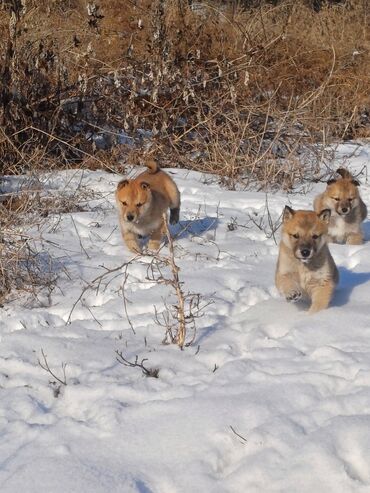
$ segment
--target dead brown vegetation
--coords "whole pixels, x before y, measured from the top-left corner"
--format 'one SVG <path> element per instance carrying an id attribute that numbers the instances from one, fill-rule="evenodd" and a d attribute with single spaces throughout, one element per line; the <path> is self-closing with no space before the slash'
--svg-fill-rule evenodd
<path id="1" fill-rule="evenodd" d="M 47 225 L 47 219 L 51 214 L 58 218 L 61 214 L 85 211 L 82 202 L 92 196 L 92 192 L 81 188 L 74 191 L 59 191 L 49 190 L 47 186 L 47 179 L 39 180 L 36 175 L 20 182 L 17 191 L 4 191 L 0 196 L 0 304 L 9 298 L 9 294 L 15 290 L 30 294 L 33 298 L 37 298 L 40 288 L 47 288 L 51 292 L 54 288 L 56 279 L 60 266 L 47 252 L 42 250 L 42 233 Z"/>
<path id="2" fill-rule="evenodd" d="M 221 174 L 230 187 L 242 179 L 246 185 L 257 181 L 264 187 L 274 184 L 288 188 L 317 170 L 314 155 L 302 166 L 302 158 L 313 143 L 369 136 L 370 52 L 370 25 L 367 0 L 350 0 L 313 9 L 311 3 L 303 0 L 288 0 L 273 3 L 259 2 L 253 8 L 245 5 L 251 2 L 190 2 L 183 0 L 142 0 L 85 2 L 81 0 L 27 1 L 24 8 L 19 0 L 6 0 L 1 7 L 0 46 L 3 62 L 0 96 L 0 157 L 3 173 L 18 173 L 42 166 L 70 167 L 83 165 L 117 170 L 118 159 L 132 161 L 145 150 L 160 159 L 163 165 L 180 166 Z M 119 129 L 126 131 L 126 142 L 122 140 Z M 102 135 L 102 146 L 92 136 Z M 114 157 L 111 149 L 116 144 Z"/>

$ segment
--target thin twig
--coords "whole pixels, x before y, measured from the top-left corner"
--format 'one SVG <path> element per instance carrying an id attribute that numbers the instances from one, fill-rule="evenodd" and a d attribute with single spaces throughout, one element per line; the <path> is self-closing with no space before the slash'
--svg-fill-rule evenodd
<path id="1" fill-rule="evenodd" d="M 61 384 L 65 386 L 67 386 L 66 375 L 65 370 L 67 365 L 66 363 L 62 363 L 63 379 L 59 378 L 50 368 L 48 363 L 47 358 L 43 350 L 44 349 L 41 349 L 41 353 L 43 358 L 43 362 L 41 362 L 38 358 L 38 363 L 40 367 L 46 371 L 56 380 Z"/>
<path id="2" fill-rule="evenodd" d="M 172 272 L 173 280 L 173 284 L 176 293 L 178 304 L 177 310 L 178 328 L 176 336 L 176 342 L 182 350 L 185 344 L 186 334 L 185 307 L 185 299 L 181 284 L 179 277 L 179 268 L 175 262 L 174 243 L 168 227 L 166 214 L 163 218 L 164 227 L 168 242 L 169 254 L 169 264 Z"/>
<path id="3" fill-rule="evenodd" d="M 103 280 L 107 276 L 113 273 L 118 271 L 127 266 L 136 260 L 141 255 L 137 255 L 130 260 L 114 268 L 110 269 L 105 268 L 105 272 L 95 278 L 91 281 L 84 287 L 76 301 L 74 302 L 67 318 L 66 325 L 70 324 L 71 320 L 72 314 L 76 307 L 83 297 L 86 291 L 94 289 L 98 291 Z M 113 280 L 111 278 L 108 284 Z"/>
<path id="4" fill-rule="evenodd" d="M 243 444 L 247 443 L 247 439 L 245 438 L 237 432 L 235 430 L 230 424 L 229 426 L 232 431 L 237 437 L 241 439 Z"/>
<path id="5" fill-rule="evenodd" d="M 79 233 L 77 228 L 73 217 L 72 214 L 70 216 L 75 230 L 78 237 L 79 242 L 81 249 L 85 254 L 88 259 L 92 259 L 91 258 L 84 247 L 82 243 L 82 241 Z"/>
<path id="6" fill-rule="evenodd" d="M 140 363 L 139 360 L 138 355 L 135 356 L 135 361 L 131 362 L 124 357 L 122 352 L 117 350 L 116 351 L 117 356 L 116 358 L 119 363 L 132 368 L 139 368 L 141 369 L 143 374 L 148 377 L 158 378 L 159 376 L 159 369 L 157 368 L 148 368 L 144 366 L 144 362 L 149 360 L 147 358 L 143 358 Z"/>
<path id="7" fill-rule="evenodd" d="M 125 288 L 127 280 L 129 276 L 127 272 L 127 270 L 128 264 L 126 267 L 126 271 L 124 275 L 124 279 L 122 283 L 121 290 L 122 288 L 122 295 L 124 306 L 124 307 L 126 318 L 133 333 L 134 334 L 136 334 L 136 332 L 134 328 L 128 313 L 127 304 L 127 299 L 125 293 Z"/>

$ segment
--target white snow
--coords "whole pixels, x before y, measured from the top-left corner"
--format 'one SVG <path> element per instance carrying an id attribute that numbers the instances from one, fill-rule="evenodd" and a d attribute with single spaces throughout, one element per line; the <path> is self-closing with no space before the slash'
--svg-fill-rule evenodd
<path id="1" fill-rule="evenodd" d="M 291 305 L 279 296 L 273 281 L 278 249 L 268 224 L 266 199 L 272 222 L 277 221 L 285 204 L 300 208 L 311 208 L 314 195 L 325 188 L 323 183 L 314 186 L 307 194 L 264 193 L 226 190 L 217 184 L 217 179 L 175 168 L 171 172 L 182 193 L 181 225 L 171 230 L 180 234 L 176 242 L 177 259 L 185 291 L 200 292 L 205 302 L 213 300 L 197 323 L 195 344 L 180 351 L 175 345 L 161 345 L 165 331 L 154 322 L 154 305 L 160 313 L 164 308 L 164 300 L 171 301 L 169 287 L 146 280 L 150 256 L 135 259 L 127 269 L 127 310 L 136 333 L 132 331 L 124 310 L 122 290 L 125 268 L 106 274 L 100 286 L 82 291 L 93 280 L 133 258 L 120 238 L 113 193 L 120 177 L 102 172 L 61 172 L 48 176 L 48 186 L 54 190 L 74 190 L 82 184 L 98 194 L 84 202 L 85 211 L 51 217 L 41 233 L 42 249 L 53 257 L 59 282 L 50 295 L 40 293 L 38 304 L 19 293 L 0 309 L 0 493 L 84 493 L 169 493 L 370 492 L 370 222 L 365 222 L 366 243 L 360 246 L 330 245 L 342 279 L 330 309 L 309 317 L 306 305 Z M 343 163 L 356 173 L 369 164 L 370 146 L 349 144 L 338 147 L 332 169 Z M 146 366 L 159 368 L 159 379 L 144 377 L 139 369 L 126 367 L 116 362 L 116 349 L 131 361 L 147 358 Z M 59 378 L 63 375 L 61 364 L 66 363 L 67 384 L 55 398 L 53 378 L 37 364 L 43 348 L 50 366 Z M 361 197 L 370 205 L 370 187 L 362 174 Z"/>

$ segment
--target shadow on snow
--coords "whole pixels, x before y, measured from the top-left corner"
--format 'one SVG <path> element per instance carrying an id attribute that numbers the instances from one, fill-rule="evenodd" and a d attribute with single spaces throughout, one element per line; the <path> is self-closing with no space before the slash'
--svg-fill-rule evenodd
<path id="1" fill-rule="evenodd" d="M 333 301 L 331 306 L 341 306 L 345 304 L 349 301 L 352 290 L 356 287 L 370 281 L 370 272 L 354 272 L 344 267 L 338 267 L 340 279 L 338 287 L 337 287 Z"/>

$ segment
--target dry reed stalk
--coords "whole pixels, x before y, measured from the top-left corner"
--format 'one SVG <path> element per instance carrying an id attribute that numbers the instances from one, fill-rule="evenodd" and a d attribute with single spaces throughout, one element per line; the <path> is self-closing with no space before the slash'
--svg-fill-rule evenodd
<path id="1" fill-rule="evenodd" d="M 169 252 L 168 262 L 171 269 L 172 275 L 172 280 L 171 284 L 175 291 L 177 299 L 177 306 L 176 306 L 178 326 L 174 340 L 179 347 L 183 349 L 186 339 L 186 332 L 185 305 L 185 298 L 184 293 L 182 289 L 182 284 L 179 278 L 179 268 L 175 261 L 175 257 L 174 244 L 173 239 L 170 233 L 167 221 L 166 215 L 164 215 L 164 226 Z"/>
<path id="2" fill-rule="evenodd" d="M 0 47 L 4 60 L 0 90 L 0 162 L 3 172 L 18 173 L 34 168 L 87 166 L 116 170 L 134 154 L 149 150 L 165 165 L 177 165 L 221 174 L 226 184 L 233 186 L 243 177 L 245 185 L 258 183 L 264 189 L 268 183 L 288 188 L 315 171 L 302 162 L 302 173 L 297 164 L 303 152 L 313 153 L 312 144 L 327 143 L 334 139 L 370 136 L 370 79 L 368 68 L 370 61 L 370 22 L 366 1 L 348 0 L 335 5 L 321 3 L 315 11 L 306 0 L 282 0 L 273 5 L 268 2 L 241 2 L 187 2 L 183 0 L 143 0 L 128 3 L 123 14 L 119 1 L 104 1 L 88 9 L 80 2 L 30 0 L 24 9 L 20 2 L 3 2 L 0 20 Z M 121 142 L 123 129 L 130 144 Z M 60 29 L 68 18 L 69 30 Z"/>

